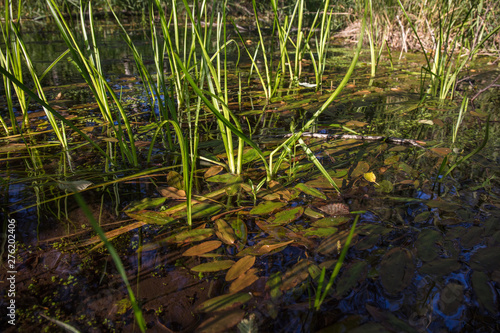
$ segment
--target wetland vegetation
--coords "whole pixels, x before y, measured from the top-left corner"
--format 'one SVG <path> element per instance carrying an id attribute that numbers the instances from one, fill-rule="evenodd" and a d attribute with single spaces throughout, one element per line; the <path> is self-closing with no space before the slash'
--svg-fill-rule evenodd
<path id="1" fill-rule="evenodd" d="M 2 331 L 32 331 L 301 332 L 482 332 L 499 331 L 500 250 L 499 117 L 500 4 L 478 0 L 417 2 L 409 0 L 319 1 L 177 1 L 77 0 L 5 1 L 2 5 L 0 52 L 0 152 L 3 235 L 14 235 L 3 239 L 1 280 L 5 282 L 15 267 L 15 297 L 2 288 L 0 304 L 3 310 L 15 300 L 15 327 L 7 316 L 0 318 Z"/>

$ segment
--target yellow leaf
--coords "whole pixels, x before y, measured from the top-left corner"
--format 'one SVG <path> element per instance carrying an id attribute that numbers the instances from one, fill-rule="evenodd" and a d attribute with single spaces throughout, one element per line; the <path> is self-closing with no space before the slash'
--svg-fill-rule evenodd
<path id="1" fill-rule="evenodd" d="M 369 182 L 377 184 L 376 181 L 376 177 L 374 173 L 372 172 L 367 172 L 369 173 L 364 173 L 364 178 Z"/>

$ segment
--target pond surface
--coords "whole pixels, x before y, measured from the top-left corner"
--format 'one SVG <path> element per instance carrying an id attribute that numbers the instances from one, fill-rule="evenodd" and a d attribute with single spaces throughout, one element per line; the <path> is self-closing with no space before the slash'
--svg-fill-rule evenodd
<path id="1" fill-rule="evenodd" d="M 34 104 L 29 125 L 39 134 L 33 135 L 28 149 L 22 136 L 1 138 L 2 214 L 17 221 L 17 331 L 62 331 L 53 320 L 63 321 L 81 331 L 132 331 L 134 316 L 126 289 L 110 257 L 62 180 L 83 186 L 81 194 L 119 253 L 150 331 L 175 332 L 259 331 L 264 332 L 499 332 L 500 248 L 499 126 L 500 102 L 496 88 L 485 92 L 468 109 L 454 144 L 451 139 L 461 102 L 420 99 L 420 69 L 424 61 L 420 55 L 404 54 L 391 70 L 384 54 L 375 79 L 369 77 L 369 52 L 364 50 L 351 81 L 338 99 L 319 118 L 314 131 L 325 135 L 344 134 L 338 124 L 355 132 L 358 138 L 302 138 L 341 190 L 339 194 L 298 145 L 284 163 L 276 179 L 257 191 L 256 185 L 266 176 L 261 162 L 251 149 L 246 149 L 242 176 L 229 175 L 222 167 L 199 163 L 196 177 L 193 228 L 186 227 L 179 155 L 158 145 L 151 164 L 139 169 L 108 165 L 77 135 L 71 135 L 72 171 L 68 166 L 67 156 L 59 152 L 44 113 Z M 338 42 L 332 49 L 321 92 L 303 86 L 280 89 L 268 104 L 256 79 L 244 90 L 239 104 L 237 75 L 229 87 L 232 111 L 241 119 L 243 127 L 267 154 L 272 151 L 293 128 L 300 128 L 323 103 L 344 75 L 353 53 Z M 142 155 L 151 141 L 152 113 L 129 51 L 115 26 L 103 24 L 100 39 L 104 68 L 115 91 L 125 100 Z M 61 62 L 44 82 L 50 103 L 97 141 L 112 148 L 114 143 L 103 134 L 105 126 L 91 93 L 68 62 Z M 49 27 L 25 36 L 41 71 L 66 48 Z M 497 66 L 484 57 L 475 62 L 464 76 L 469 78 L 458 85 L 458 94 L 473 94 L 488 85 L 498 75 Z M 204 118 L 199 154 L 224 163 L 226 157 L 214 119 L 207 114 Z M 334 269 L 356 217 L 356 227 L 341 270 L 319 311 L 312 310 L 322 269 L 326 268 L 326 281 Z M 129 26 L 137 46 L 147 45 L 146 35 L 140 26 Z M 305 59 L 301 82 L 313 82 Z M 441 169 L 445 157 L 449 167 L 458 164 L 445 178 Z M 399 145 L 397 140 L 372 140 L 374 136 L 412 140 Z M 238 69 L 246 77 L 251 66 L 242 62 Z M 485 148 L 470 157 L 466 156 L 486 140 Z M 1 308 L 7 307 L 6 290 L 2 288 Z M 0 326 L 14 332 L 2 315 Z M 0 280 L 8 277 L 3 269 Z"/>

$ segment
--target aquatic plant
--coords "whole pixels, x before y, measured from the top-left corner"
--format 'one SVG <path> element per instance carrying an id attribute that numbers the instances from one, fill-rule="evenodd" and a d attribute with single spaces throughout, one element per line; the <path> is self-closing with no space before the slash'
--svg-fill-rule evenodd
<path id="1" fill-rule="evenodd" d="M 399 5 L 417 39 L 424 54 L 427 66 L 422 67 L 423 71 L 423 81 L 427 73 L 430 77 L 430 84 L 427 92 L 432 96 L 439 97 L 440 101 L 448 98 L 452 99 L 454 95 L 454 91 L 458 76 L 466 65 L 480 50 L 484 43 L 495 34 L 500 29 L 500 25 L 496 26 L 490 33 L 483 37 L 485 30 L 485 25 L 477 24 L 477 18 L 472 18 L 472 12 L 479 17 L 483 14 L 482 11 L 483 7 L 481 4 L 476 11 L 473 5 L 462 15 L 458 16 L 457 12 L 458 6 L 456 2 L 443 2 L 435 6 L 440 14 L 438 21 L 437 37 L 433 39 L 433 45 L 431 50 L 427 51 L 415 26 L 400 0 L 398 0 Z M 471 27 L 475 27 L 473 37 L 467 33 Z M 468 50 L 464 45 L 469 45 Z"/>
<path id="2" fill-rule="evenodd" d="M 72 61 L 92 91 L 103 117 L 108 123 L 108 135 L 117 139 L 117 143 L 121 153 L 131 165 L 138 166 L 138 159 L 135 144 L 134 136 L 126 113 L 120 99 L 115 93 L 106 80 L 102 70 L 99 51 L 95 37 L 95 31 L 92 7 L 91 3 L 88 4 L 89 34 L 87 32 L 85 16 L 85 7 L 81 2 L 79 12 L 83 38 L 85 49 L 82 49 L 54 0 L 46 0 L 49 8 L 64 41 L 69 49 Z M 108 149 L 112 151 L 112 143 L 108 142 Z M 117 163 L 113 159 L 111 163 Z M 113 102 L 111 103 L 108 93 Z M 125 129 L 126 138 L 123 133 Z"/>

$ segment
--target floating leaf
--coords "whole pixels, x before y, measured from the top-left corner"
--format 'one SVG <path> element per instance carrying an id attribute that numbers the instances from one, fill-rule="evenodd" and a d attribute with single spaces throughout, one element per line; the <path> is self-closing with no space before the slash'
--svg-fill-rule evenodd
<path id="1" fill-rule="evenodd" d="M 167 175 L 167 184 L 172 187 L 182 190 L 184 190 L 184 185 L 183 178 L 179 173 L 174 171 L 170 171 Z"/>
<path id="2" fill-rule="evenodd" d="M 176 200 L 185 200 L 186 198 L 186 194 L 184 190 L 179 190 L 174 187 L 161 187 L 157 189 L 162 196 L 163 197 L 168 198 Z"/>
<path id="3" fill-rule="evenodd" d="M 182 255 L 185 256 L 198 256 L 216 249 L 220 247 L 222 244 L 222 242 L 213 240 L 215 241 L 208 241 L 197 245 L 192 247 L 184 252 Z"/>
<path id="4" fill-rule="evenodd" d="M 389 193 L 393 191 L 393 185 L 390 181 L 386 180 L 382 180 L 379 184 L 379 187 L 376 189 L 378 190 L 385 193 Z"/>
<path id="5" fill-rule="evenodd" d="M 380 267 L 380 277 L 382 285 L 389 294 L 397 294 L 403 290 L 411 283 L 415 269 L 415 265 L 410 251 L 404 248 L 394 248 L 389 251 L 383 256 Z"/>
<path id="6" fill-rule="evenodd" d="M 385 159 L 384 162 L 385 165 L 392 165 L 398 162 L 400 158 L 399 155 L 394 155 L 392 156 L 391 156 Z"/>
<path id="7" fill-rule="evenodd" d="M 363 127 L 367 125 L 368 125 L 368 123 L 355 120 L 351 120 L 346 123 L 345 122 L 345 126 L 352 127 Z"/>
<path id="8" fill-rule="evenodd" d="M 500 269 L 500 246 L 491 246 L 479 249 L 472 255 L 469 263 L 472 269 L 479 270 L 483 270 L 492 271 Z"/>
<path id="9" fill-rule="evenodd" d="M 229 292 L 232 293 L 238 292 L 249 286 L 259 279 L 259 277 L 255 274 L 257 271 L 257 269 L 250 269 L 248 272 L 240 276 L 231 284 L 229 288 Z"/>
<path id="10" fill-rule="evenodd" d="M 274 244 L 267 245 L 263 245 L 259 248 L 258 249 L 258 253 L 261 254 L 266 254 L 274 250 L 279 249 L 288 245 L 289 244 L 293 243 L 294 242 L 293 240 L 291 241 Z"/>
<path id="11" fill-rule="evenodd" d="M 309 267 L 308 265 L 308 269 L 309 275 L 310 275 L 312 279 L 316 280 L 321 274 L 322 269 L 318 266 L 316 264 L 310 263 Z"/>
<path id="12" fill-rule="evenodd" d="M 308 186 L 316 188 L 334 188 L 324 176 L 320 176 L 315 179 L 309 181 L 304 184 Z M 343 181 L 344 180 L 340 179 L 333 178 L 333 180 L 337 186 L 339 189 L 342 185 Z"/>
<path id="13" fill-rule="evenodd" d="M 397 332 L 417 333 L 418 331 L 411 326 L 405 321 L 397 317 L 389 311 L 387 310 L 380 309 L 376 307 L 369 304 L 366 304 L 365 306 L 370 315 L 374 317 L 376 321 L 380 321 L 386 330 L 384 331 Z M 376 332 L 379 330 L 372 331 L 368 330 L 362 332 Z"/>
<path id="14" fill-rule="evenodd" d="M 437 199 L 435 200 L 431 200 L 427 202 L 427 206 L 431 208 L 439 208 L 440 211 L 449 212 L 454 212 L 460 208 L 461 208 L 461 206 L 457 204 L 450 202 L 445 201 L 441 199 Z"/>
<path id="15" fill-rule="evenodd" d="M 197 311 L 202 312 L 208 312 L 223 311 L 243 304 L 249 301 L 252 297 L 250 293 L 239 293 L 233 294 L 223 295 L 210 299 L 200 304 L 196 309 Z"/>
<path id="16" fill-rule="evenodd" d="M 339 296 L 343 296 L 351 289 L 357 285 L 358 281 L 364 280 L 366 277 L 368 269 L 368 264 L 363 261 L 357 261 L 359 262 L 352 263 L 347 266 L 337 282 L 336 292 Z"/>
<path id="17" fill-rule="evenodd" d="M 315 219 L 319 219 L 324 217 L 324 215 L 311 209 L 310 207 L 307 207 L 304 212 L 304 216 L 305 215 L 311 218 Z"/>
<path id="18" fill-rule="evenodd" d="M 225 243 L 229 245 L 231 245 L 235 243 L 237 238 L 234 231 L 230 225 L 222 219 L 219 219 L 215 221 L 215 224 L 216 236 Z"/>
<path id="19" fill-rule="evenodd" d="M 326 195 L 318 190 L 312 187 L 308 186 L 303 183 L 299 183 L 294 187 L 307 194 L 316 197 L 320 198 L 321 199 L 326 200 Z"/>
<path id="20" fill-rule="evenodd" d="M 247 271 L 254 265 L 255 261 L 255 257 L 253 256 L 245 256 L 239 260 L 230 268 L 225 277 L 226 281 L 231 281 L 235 279 L 243 274 Z"/>
<path id="21" fill-rule="evenodd" d="M 220 313 L 219 313 L 203 322 L 196 328 L 196 332 L 203 333 L 209 333 L 226 332 L 238 324 L 243 319 L 245 315 L 245 311 L 238 309 L 234 309 Z"/>
<path id="22" fill-rule="evenodd" d="M 215 165 L 211 167 L 205 172 L 204 177 L 206 179 L 216 175 L 221 172 L 224 168 L 222 166 L 218 165 Z"/>
<path id="23" fill-rule="evenodd" d="M 161 212 L 152 211 L 144 210 L 145 211 L 133 212 L 126 212 L 129 217 L 136 220 L 149 224 L 163 225 L 172 222 L 176 221 L 175 219 Z"/>
<path id="24" fill-rule="evenodd" d="M 359 161 L 356 167 L 353 172 L 352 171 L 351 177 L 355 178 L 369 171 L 369 164 L 363 161 Z"/>
<path id="25" fill-rule="evenodd" d="M 481 306 L 487 310 L 493 315 L 498 314 L 498 306 L 497 302 L 496 293 L 490 284 L 489 279 L 486 273 L 477 271 L 474 271 L 471 276 L 472 286 L 475 293 Z"/>
<path id="26" fill-rule="evenodd" d="M 356 249 L 360 251 L 368 250 L 369 249 L 376 245 L 377 245 L 380 240 L 380 235 L 378 234 L 370 234 L 359 241 L 356 245 Z"/>
<path id="27" fill-rule="evenodd" d="M 342 203 L 335 203 L 327 205 L 317 208 L 319 209 L 325 213 L 329 215 L 334 215 L 332 216 L 339 215 L 345 215 L 350 214 L 349 208 L 346 204 Z"/>
<path id="28" fill-rule="evenodd" d="M 211 229 L 206 228 L 208 229 L 197 229 L 187 230 L 178 234 L 171 236 L 166 239 L 167 242 L 181 243 L 186 242 L 192 242 L 201 241 L 214 235 L 214 231 L 215 230 Z"/>
<path id="29" fill-rule="evenodd" d="M 240 176 L 229 173 L 225 173 L 227 174 L 217 175 L 213 176 L 207 179 L 206 180 L 210 182 L 216 182 L 228 184 L 233 184 L 242 182 L 242 177 Z"/>
<path id="30" fill-rule="evenodd" d="M 192 219 L 199 219 L 205 217 L 214 215 L 222 209 L 222 205 L 211 203 L 206 202 L 202 203 L 196 204 L 192 206 Z M 178 219 L 186 217 L 187 213 L 184 206 L 184 209 L 176 212 L 172 214 L 172 218 Z"/>
<path id="31" fill-rule="evenodd" d="M 259 158 L 260 156 L 258 151 L 250 148 L 251 149 L 247 149 L 243 154 L 241 163 L 244 164 L 246 164 L 250 162 Z"/>
<path id="32" fill-rule="evenodd" d="M 205 263 L 198 265 L 190 269 L 193 271 L 196 272 L 215 272 L 225 270 L 231 267 L 234 263 L 234 261 L 230 260 L 221 260 L 219 261 Z"/>
<path id="33" fill-rule="evenodd" d="M 436 243 L 442 239 L 441 234 L 437 231 L 430 229 L 425 229 L 421 231 L 415 244 L 415 246 L 417 249 L 418 257 L 423 261 L 431 261 L 438 257 L 438 250 L 436 247 Z"/>
<path id="34" fill-rule="evenodd" d="M 451 149 L 449 148 L 431 148 L 430 150 L 442 156 L 446 156 L 451 153 Z"/>
<path id="35" fill-rule="evenodd" d="M 270 214 L 287 205 L 287 203 L 280 202 L 266 201 L 256 206 L 251 210 L 250 210 L 249 214 L 256 215 L 263 215 Z"/>
<path id="36" fill-rule="evenodd" d="M 281 225 L 290 223 L 294 221 L 299 218 L 303 214 L 304 210 L 304 208 L 300 206 L 292 208 L 286 209 L 277 213 L 273 216 L 268 219 L 269 222 L 273 224 Z"/>
<path id="37" fill-rule="evenodd" d="M 230 219 L 230 223 L 234 231 L 236 236 L 241 240 L 243 244 L 246 244 L 247 240 L 247 227 L 244 221 L 241 219 L 239 214 L 238 213 L 237 218 Z"/>
<path id="38" fill-rule="evenodd" d="M 374 183 L 378 185 L 376 182 L 376 177 L 374 173 L 372 172 L 367 172 L 369 173 L 365 173 L 363 176 L 365 179 L 366 180 L 371 183 Z"/>

